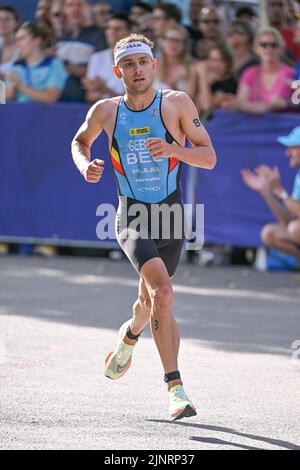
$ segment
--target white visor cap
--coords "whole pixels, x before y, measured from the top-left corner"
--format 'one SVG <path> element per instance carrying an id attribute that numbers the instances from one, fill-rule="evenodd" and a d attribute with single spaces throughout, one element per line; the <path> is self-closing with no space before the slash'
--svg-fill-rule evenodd
<path id="1" fill-rule="evenodd" d="M 114 62 L 116 66 L 117 66 L 120 60 L 127 56 L 134 54 L 146 54 L 150 56 L 153 61 L 153 54 L 151 48 L 146 44 L 142 42 L 130 42 L 115 51 L 114 58 Z"/>

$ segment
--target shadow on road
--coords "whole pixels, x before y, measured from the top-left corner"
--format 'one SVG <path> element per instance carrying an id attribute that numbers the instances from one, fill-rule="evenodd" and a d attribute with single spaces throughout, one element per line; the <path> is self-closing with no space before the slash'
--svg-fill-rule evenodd
<path id="1" fill-rule="evenodd" d="M 237 431 L 233 429 L 220 426 L 215 426 L 202 424 L 181 422 L 174 422 L 163 420 L 148 419 L 145 421 L 160 423 L 197 429 L 216 432 L 225 433 L 256 441 L 266 443 L 278 447 L 282 449 L 293 450 L 300 450 L 300 446 L 289 442 L 277 439 L 255 435 L 245 433 Z M 249 446 L 220 439 L 211 437 L 205 437 L 193 436 L 188 439 L 195 441 L 211 444 L 220 445 L 228 445 L 248 450 L 262 450 L 264 449 Z"/>
<path id="2" fill-rule="evenodd" d="M 224 351 L 233 351 L 249 353 L 261 353 L 291 356 L 293 340 L 300 338 L 299 307 L 299 281 L 292 283 L 289 277 L 234 268 L 205 269 L 181 265 L 175 277 L 175 302 L 174 313 L 179 325 L 182 337 L 204 342 L 206 347 Z M 137 297 L 138 277 L 129 263 L 105 261 L 96 259 L 58 258 L 48 260 L 37 258 L 7 257 L 0 259 L 0 314 L 7 314 L 37 318 L 41 320 L 86 327 L 116 329 L 131 316 L 132 306 Z M 145 330 L 145 335 L 151 334 Z"/>

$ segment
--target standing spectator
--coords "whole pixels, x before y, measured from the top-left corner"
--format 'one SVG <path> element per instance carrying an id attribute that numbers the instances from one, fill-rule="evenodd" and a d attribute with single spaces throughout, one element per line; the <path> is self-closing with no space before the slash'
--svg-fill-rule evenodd
<path id="1" fill-rule="evenodd" d="M 163 3 L 154 8 L 153 13 L 153 18 L 154 22 L 153 23 L 154 33 L 156 40 L 164 35 L 165 30 L 170 26 L 178 24 L 181 22 L 181 12 L 179 8 L 175 5 L 171 3 Z"/>
<path id="2" fill-rule="evenodd" d="M 196 56 L 201 60 L 207 59 L 208 51 L 214 46 L 221 42 L 222 43 L 221 20 L 216 9 L 206 7 L 201 10 L 198 23 L 198 27 L 203 37 L 196 45 Z"/>
<path id="3" fill-rule="evenodd" d="M 8 76 L 7 100 L 14 100 L 21 103 L 29 102 L 33 101 L 47 103 L 54 103 L 58 100 L 63 89 L 67 75 L 62 62 L 56 58 L 45 56 L 45 49 L 49 41 L 49 31 L 45 26 L 29 23 L 24 23 L 19 29 L 16 34 L 16 40 L 22 59 L 16 62 Z"/>
<path id="4" fill-rule="evenodd" d="M 224 44 L 220 44 L 217 46 L 213 46 L 209 52 L 207 61 L 202 61 L 197 65 L 198 81 L 198 97 L 196 102 L 200 115 L 205 116 L 209 115 L 214 108 L 221 107 L 236 94 L 238 85 L 236 80 L 233 75 L 233 57 L 228 47 Z"/>
<path id="5" fill-rule="evenodd" d="M 286 0 L 267 0 L 267 12 L 268 16 L 271 26 L 279 30 L 285 42 L 285 48 L 288 55 L 294 60 L 300 60 L 300 47 L 294 41 L 294 31 L 292 27 L 288 25 L 288 5 Z"/>
<path id="6" fill-rule="evenodd" d="M 113 14 L 113 10 L 112 7 L 109 2 L 104 1 L 93 5 L 92 10 L 93 20 L 96 27 L 101 29 L 105 29 L 108 23 Z"/>
<path id="7" fill-rule="evenodd" d="M 66 18 L 66 24 L 67 32 L 65 36 L 59 41 L 56 55 L 64 61 L 69 74 L 69 78 L 63 93 L 62 101 L 85 102 L 85 91 L 81 84 L 81 79 L 85 77 L 87 72 L 87 65 L 91 56 L 95 51 L 102 50 L 106 47 L 106 42 L 103 30 L 92 26 L 86 27 L 86 8 L 90 4 L 85 0 L 64 0 L 64 10 Z"/>
<path id="8" fill-rule="evenodd" d="M 131 8 L 129 14 L 129 19 L 133 25 L 133 26 L 138 25 L 139 21 L 140 18 L 146 14 L 151 13 L 152 13 L 153 9 L 154 8 L 150 5 L 146 3 L 142 2 L 136 2 Z"/>
<path id="9" fill-rule="evenodd" d="M 180 25 L 173 25 L 166 29 L 160 43 L 160 61 L 158 67 L 156 80 L 154 83 L 156 88 L 161 89 L 172 89 L 187 92 L 194 101 L 196 96 L 197 84 L 197 75 L 194 61 L 190 55 L 189 36 L 187 29 Z"/>
<path id="10" fill-rule="evenodd" d="M 93 54 L 90 59 L 88 66 L 87 77 L 82 80 L 83 85 L 86 91 L 86 100 L 89 102 L 95 102 L 100 99 L 113 97 L 119 95 L 124 94 L 124 88 L 123 83 L 113 72 L 112 68 L 114 64 L 113 55 L 113 49 L 116 43 L 131 33 L 131 24 L 126 15 L 120 13 L 113 16 L 109 21 L 105 31 L 106 39 L 109 48 Z"/>
<path id="11" fill-rule="evenodd" d="M 290 103 L 292 92 L 291 84 L 294 79 L 295 75 L 294 69 L 283 63 L 281 59 L 284 48 L 284 42 L 278 30 L 273 28 L 268 28 L 257 34 L 255 42 L 255 49 L 257 54 L 261 61 L 261 65 L 250 67 L 241 75 L 239 86 L 238 96 L 226 104 L 225 109 L 233 111 L 241 111 L 256 114 L 260 114 L 273 111 L 283 111 L 287 109 Z"/>
<path id="12" fill-rule="evenodd" d="M 255 65 L 258 65 L 259 62 L 253 51 L 254 34 L 250 24 L 241 20 L 237 20 L 231 24 L 227 32 L 226 41 L 230 48 L 233 55 L 234 63 L 233 71 L 236 78 L 239 79 L 243 72 L 248 68 Z"/>
<path id="13" fill-rule="evenodd" d="M 261 237 L 265 245 L 269 248 L 275 248 L 289 255 L 296 257 L 300 260 L 300 169 L 295 179 L 293 192 L 290 196 L 281 182 L 281 178 L 278 169 L 262 165 L 253 172 L 248 169 L 242 170 L 242 176 L 245 184 L 255 191 L 259 192 L 266 202 L 279 222 L 266 225 L 261 232 Z M 278 138 L 278 141 L 287 148 L 286 154 L 290 161 L 290 166 L 294 168 L 300 168 L 300 127 L 296 127 L 289 135 Z"/>
<path id="14" fill-rule="evenodd" d="M 62 38 L 66 31 L 66 20 L 64 12 L 64 3 L 63 5 L 64 0 L 53 0 L 53 2 L 51 6 L 50 13 L 49 17 L 51 26 L 57 42 L 59 40 Z"/>
<path id="15" fill-rule="evenodd" d="M 17 11 L 13 7 L 9 6 L 0 6 L 0 40 L 3 39 L 0 43 L 0 80 L 10 70 L 13 64 L 18 58 L 19 54 L 15 38 L 15 34 L 19 24 L 19 16 Z"/>

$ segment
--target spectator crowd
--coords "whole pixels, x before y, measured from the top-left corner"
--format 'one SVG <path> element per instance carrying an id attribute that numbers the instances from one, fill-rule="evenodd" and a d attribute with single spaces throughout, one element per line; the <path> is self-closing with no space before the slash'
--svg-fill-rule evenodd
<path id="1" fill-rule="evenodd" d="M 233 7 L 233 3 L 219 0 L 188 0 L 165 2 L 150 0 L 142 2 L 116 0 L 93 3 L 88 0 L 37 0 L 34 22 L 22 22 L 18 11 L 13 6 L 0 4 L 0 80 L 6 82 L 6 101 L 52 103 L 61 102 L 94 103 L 99 100 L 124 94 L 123 82 L 113 72 L 113 49 L 116 43 L 132 33 L 142 34 L 155 43 L 153 54 L 158 60 L 158 67 L 154 85 L 157 89 L 173 89 L 187 92 L 195 103 L 202 119 L 208 119 L 216 108 L 253 114 L 262 114 L 268 112 L 299 111 L 300 71 L 300 0 L 265 0 L 266 9 L 263 22 L 259 2 L 253 6 Z M 286 192 L 277 169 L 262 165 L 253 171 L 243 169 L 242 178 L 248 187 L 260 193 L 278 220 L 278 224 L 267 224 L 260 235 L 265 245 L 300 259 L 300 170 L 298 171 L 292 196 Z M 300 168 L 300 126 L 288 136 L 279 137 L 279 141 L 288 148 L 286 153 L 293 168 Z M 54 247 L 41 246 L 42 251 L 49 248 L 52 255 Z M 130 5 L 121 11 L 115 5 Z M 0 243 L 0 254 L 3 247 Z"/>
<path id="2" fill-rule="evenodd" d="M 0 5 L 0 79 L 6 81 L 7 101 L 28 102 L 82 102 L 93 103 L 100 99 L 116 96 L 124 93 L 123 84 L 112 72 L 114 44 L 132 32 L 141 33 L 155 43 L 154 55 L 160 60 L 155 85 L 162 89 L 170 88 L 187 92 L 197 105 L 200 116 L 209 116 L 214 108 L 220 107 L 228 111 L 240 111 L 256 114 L 272 111 L 297 110 L 292 101 L 292 82 L 300 79 L 300 3 L 292 0 L 266 0 L 268 27 L 261 27 L 258 7 L 229 7 L 229 2 L 202 0 L 187 0 L 180 3 L 150 2 L 132 2 L 129 11 L 116 11 L 112 8 L 117 2 L 102 1 L 92 5 L 89 0 L 38 0 L 34 23 L 23 23 L 17 10 L 8 5 Z M 184 16 L 183 11 L 187 6 L 188 22 Z"/>

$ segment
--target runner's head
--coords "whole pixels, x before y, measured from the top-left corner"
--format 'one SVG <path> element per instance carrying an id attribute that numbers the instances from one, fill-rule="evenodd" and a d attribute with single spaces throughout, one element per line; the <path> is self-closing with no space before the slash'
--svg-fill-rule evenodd
<path id="1" fill-rule="evenodd" d="M 115 65 L 112 67 L 116 76 L 123 79 L 126 90 L 132 93 L 143 93 L 149 89 L 152 85 L 157 65 L 157 60 L 153 58 L 152 50 L 154 46 L 153 42 L 148 39 L 144 36 L 140 34 L 131 34 L 131 35 L 117 42 L 114 48 L 114 59 Z"/>

